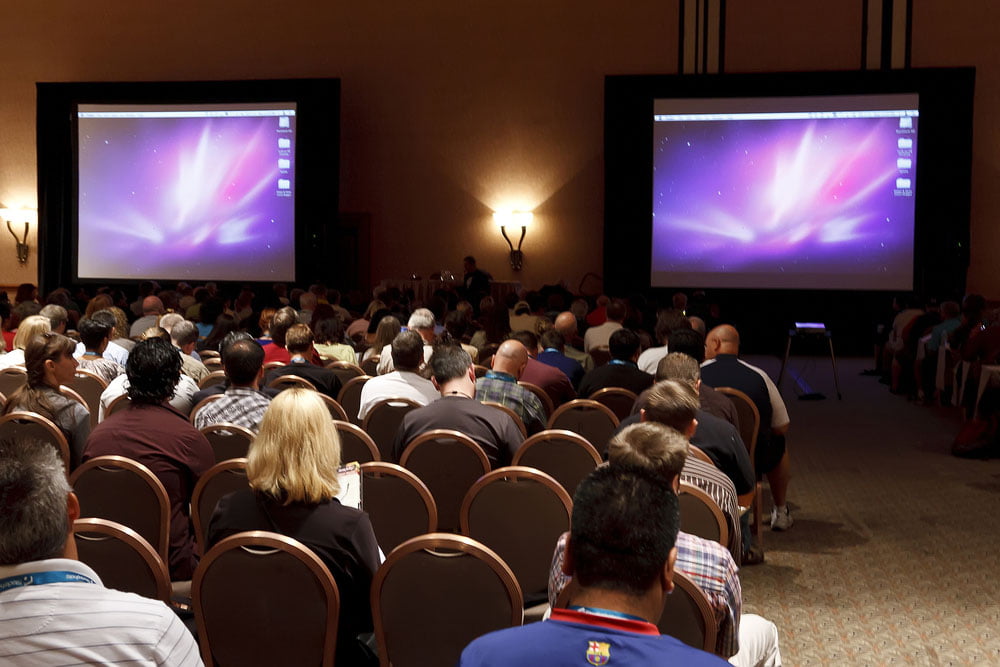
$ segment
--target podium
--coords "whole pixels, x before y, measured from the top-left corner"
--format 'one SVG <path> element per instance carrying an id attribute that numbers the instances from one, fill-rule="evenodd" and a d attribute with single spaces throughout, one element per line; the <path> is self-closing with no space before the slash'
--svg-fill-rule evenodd
<path id="1" fill-rule="evenodd" d="M 831 332 L 827 329 L 824 323 L 810 322 L 796 322 L 794 328 L 789 330 L 786 348 L 777 384 L 779 391 L 790 358 L 793 340 L 826 339 L 828 345 L 832 366 L 835 385 L 838 401 L 842 399 Z M 826 398 L 821 392 L 806 392 L 799 396 L 799 400 L 822 400 Z"/>

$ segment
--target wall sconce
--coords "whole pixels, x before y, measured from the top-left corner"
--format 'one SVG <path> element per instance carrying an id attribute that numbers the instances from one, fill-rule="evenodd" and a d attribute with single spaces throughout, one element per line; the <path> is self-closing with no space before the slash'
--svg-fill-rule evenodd
<path id="1" fill-rule="evenodd" d="M 28 241 L 29 231 L 31 221 L 35 220 L 37 215 L 34 210 L 25 208 L 19 209 L 0 208 L 0 218 L 4 218 L 8 230 L 14 238 L 16 243 L 16 252 L 19 264 L 24 264 L 27 262 L 29 251 Z M 16 232 L 12 226 L 12 222 L 16 224 L 23 222 L 24 226 L 23 237 L 19 239 Z"/>
<path id="2" fill-rule="evenodd" d="M 523 262 L 523 255 L 521 248 L 526 233 L 526 229 L 533 219 L 533 213 L 529 211 L 495 211 L 493 215 L 494 220 L 499 226 L 503 237 L 506 241 L 510 249 L 510 261 L 513 271 L 521 270 Z M 517 227 L 520 226 L 520 237 L 516 250 L 507 233 L 507 227 Z"/>

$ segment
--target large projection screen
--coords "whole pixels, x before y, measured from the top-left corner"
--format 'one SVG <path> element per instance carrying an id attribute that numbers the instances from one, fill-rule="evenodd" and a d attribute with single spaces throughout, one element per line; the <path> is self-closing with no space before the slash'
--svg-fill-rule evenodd
<path id="1" fill-rule="evenodd" d="M 290 102 L 235 104 L 81 104 L 77 106 L 77 200 L 79 221 L 76 252 L 77 275 L 81 279 L 123 279 L 146 278 L 225 281 L 264 280 L 295 280 L 295 189 L 296 103 Z"/>
<path id="2" fill-rule="evenodd" d="M 919 99 L 917 94 L 885 94 L 746 98 L 657 99 L 653 100 L 651 285 L 655 287 L 909 290 L 913 289 L 917 142 Z"/>

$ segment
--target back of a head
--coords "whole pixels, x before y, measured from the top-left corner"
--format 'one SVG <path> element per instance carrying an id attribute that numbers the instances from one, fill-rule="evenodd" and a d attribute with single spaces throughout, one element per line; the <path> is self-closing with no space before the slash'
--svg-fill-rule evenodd
<path id="1" fill-rule="evenodd" d="M 169 399 L 173 394 L 180 377 L 181 365 L 180 353 L 171 343 L 159 337 L 152 337 L 137 343 L 129 355 L 126 366 L 126 373 L 129 384 L 128 395 L 133 403 L 158 405 Z"/>
<path id="2" fill-rule="evenodd" d="M 56 330 L 60 326 L 68 323 L 68 312 L 63 306 L 52 304 L 44 306 L 40 311 L 38 315 L 48 318 L 50 322 L 50 326 L 52 330 Z"/>
<path id="3" fill-rule="evenodd" d="M 554 328 L 566 337 L 570 337 L 576 334 L 578 329 L 577 316 L 572 312 L 568 311 L 564 311 L 557 316 L 554 323 Z M 584 301 L 583 315 L 586 316 L 586 305 Z M 574 304 L 578 303 L 582 300 L 577 300 Z"/>
<path id="4" fill-rule="evenodd" d="M 67 503 L 67 497 L 71 489 L 65 475 L 64 465 L 54 447 L 40 441 L 25 439 L 0 441 L 0 566 L 9 566 L 34 561 L 62 557 L 69 530 Z"/>
<path id="5" fill-rule="evenodd" d="M 186 319 L 178 313 L 167 313 L 160 318 L 159 325 L 173 335 L 173 328 L 178 324 Z"/>
<path id="6" fill-rule="evenodd" d="M 311 292 L 304 292 L 299 298 L 300 309 L 310 311 L 314 310 L 318 302 L 317 296 Z"/>
<path id="7" fill-rule="evenodd" d="M 41 316 L 34 315 L 28 317 L 21 321 L 15 334 L 13 341 L 13 348 L 22 350 L 26 349 L 28 343 L 36 337 L 51 331 L 51 326 L 48 318 Z"/>
<path id="8" fill-rule="evenodd" d="M 538 336 L 533 332 L 526 329 L 510 333 L 510 338 L 519 342 L 531 353 L 537 350 L 538 346 Z"/>
<path id="9" fill-rule="evenodd" d="M 700 367 L 697 361 L 689 355 L 681 352 L 672 352 L 662 358 L 658 364 L 655 377 L 657 381 L 674 380 L 690 384 L 693 388 L 700 378 Z"/>
<path id="10" fill-rule="evenodd" d="M 718 352 L 726 354 L 738 354 L 740 343 L 740 339 L 739 334 L 735 327 L 726 324 L 717 326 L 711 330 L 706 338 L 706 342 L 709 349 L 714 349 L 712 345 L 718 345 Z"/>
<path id="11" fill-rule="evenodd" d="M 686 432 L 695 418 L 700 405 L 698 397 L 692 386 L 687 383 L 674 380 L 664 380 L 655 384 L 649 391 L 644 409 L 646 420 L 658 422 L 666 425 L 681 432 Z"/>
<path id="12" fill-rule="evenodd" d="M 224 364 L 228 348 L 238 341 L 245 340 L 255 340 L 251 334 L 245 331 L 234 331 L 227 334 L 220 343 L 219 347 L 220 357 L 223 363 Z"/>
<path id="13" fill-rule="evenodd" d="M 671 332 L 668 337 L 668 349 L 672 352 L 682 353 L 690 356 L 696 360 L 699 364 L 705 360 L 705 341 L 701 334 L 692 329 L 678 329 Z"/>
<path id="14" fill-rule="evenodd" d="M 673 428 L 657 422 L 647 421 L 630 425 L 615 435 L 607 446 L 608 460 L 611 465 L 631 465 L 648 468 L 655 471 L 669 482 L 680 473 L 687 459 L 690 447 L 687 438 Z"/>
<path id="15" fill-rule="evenodd" d="M 199 336 L 199 332 L 196 325 L 191 321 L 182 318 L 180 321 L 175 322 L 169 331 L 172 343 L 176 346 L 182 348 L 189 344 L 197 342 Z"/>
<path id="16" fill-rule="evenodd" d="M 164 329 L 156 325 L 148 328 L 140 334 L 139 339 L 141 341 L 153 338 L 157 338 L 169 343 L 171 342 L 170 334 Z"/>
<path id="17" fill-rule="evenodd" d="M 88 351 L 97 351 L 105 337 L 110 337 L 113 327 L 104 321 L 84 317 L 80 319 L 77 325 L 77 329 L 81 341 Z"/>
<path id="18" fill-rule="evenodd" d="M 426 308 L 417 308 L 411 315 L 407 324 L 407 328 L 413 330 L 426 330 L 435 328 L 435 320 L 432 311 Z"/>
<path id="19" fill-rule="evenodd" d="M 618 299 L 613 299 L 608 303 L 606 312 L 608 320 L 616 322 L 623 322 L 627 314 L 627 307 L 625 303 Z"/>
<path id="20" fill-rule="evenodd" d="M 424 360 L 423 352 L 424 342 L 420 334 L 414 331 L 405 331 L 398 334 L 391 344 L 391 349 L 393 364 L 396 369 L 413 372 L 419 369 Z"/>
<path id="21" fill-rule="evenodd" d="M 645 468 L 625 464 L 598 468 L 580 483 L 574 496 L 569 551 L 576 581 L 584 588 L 596 588 L 624 593 L 631 596 L 641 596 L 657 584 L 676 541 L 679 525 L 679 511 L 677 498 L 667 480 L 653 471 Z"/>
<path id="22" fill-rule="evenodd" d="M 163 312 L 164 308 L 162 300 L 158 297 L 154 296 L 148 296 L 143 299 L 142 306 L 142 310 L 145 315 L 160 314 Z"/>
<path id="23" fill-rule="evenodd" d="M 657 317 L 657 321 L 654 329 L 654 333 L 657 340 L 663 343 L 667 343 L 670 334 L 675 330 L 692 328 L 689 320 L 678 310 L 667 310 L 659 313 Z"/>
<path id="24" fill-rule="evenodd" d="M 456 309 L 447 314 L 444 320 L 444 326 L 446 330 L 453 339 L 460 342 L 465 336 L 468 325 L 465 313 Z"/>
<path id="25" fill-rule="evenodd" d="M 299 322 L 297 312 L 292 308 L 287 306 L 278 310 L 272 319 L 270 331 L 274 344 L 282 347 L 286 346 L 285 336 L 290 327 Z"/>
<path id="26" fill-rule="evenodd" d="M 312 332 L 306 324 L 293 324 L 287 331 L 285 337 L 285 346 L 290 354 L 305 354 L 311 349 L 314 338 Z"/>
<path id="27" fill-rule="evenodd" d="M 548 330 L 542 334 L 540 341 L 542 348 L 547 349 L 555 349 L 563 353 L 565 346 L 565 339 L 562 333 L 553 328 Z"/>
<path id="28" fill-rule="evenodd" d="M 254 440 L 248 453 L 247 474 L 250 485 L 255 490 L 269 495 L 287 504 L 293 502 L 316 503 L 333 498 L 341 490 L 336 472 L 340 465 L 341 451 L 340 440 L 328 410 L 315 391 L 291 387 L 283 391 L 272 400 L 262 420 L 259 433 Z"/>
<path id="29" fill-rule="evenodd" d="M 633 358 L 638 351 L 640 346 L 640 340 L 638 336 L 634 331 L 625 328 L 621 328 L 612 333 L 609 340 L 609 351 L 612 358 L 619 360 L 629 360 Z"/>
<path id="30" fill-rule="evenodd" d="M 429 362 L 433 376 L 439 385 L 468 374 L 472 362 L 470 355 L 458 345 L 450 344 L 436 346 Z"/>
<path id="31" fill-rule="evenodd" d="M 252 339 L 240 339 L 230 344 L 226 349 L 224 364 L 226 375 L 233 385 L 242 386 L 249 385 L 255 381 L 263 364 L 265 354 L 261 345 Z"/>

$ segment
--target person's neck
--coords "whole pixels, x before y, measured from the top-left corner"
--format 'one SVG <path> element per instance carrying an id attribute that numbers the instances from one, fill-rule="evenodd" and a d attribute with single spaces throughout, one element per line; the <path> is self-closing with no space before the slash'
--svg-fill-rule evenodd
<path id="1" fill-rule="evenodd" d="M 471 383 L 464 379 L 458 379 L 446 383 L 440 387 L 440 392 L 442 397 L 457 396 L 470 399 L 474 398 L 475 388 Z"/>
<path id="2" fill-rule="evenodd" d="M 571 605 L 595 609 L 603 609 L 640 617 L 654 624 L 658 621 L 662 611 L 663 601 L 662 596 L 654 596 L 652 590 L 641 596 L 634 596 L 623 592 L 594 588 L 581 588 L 572 598 Z"/>

